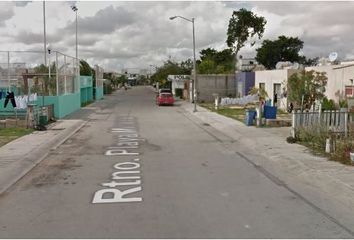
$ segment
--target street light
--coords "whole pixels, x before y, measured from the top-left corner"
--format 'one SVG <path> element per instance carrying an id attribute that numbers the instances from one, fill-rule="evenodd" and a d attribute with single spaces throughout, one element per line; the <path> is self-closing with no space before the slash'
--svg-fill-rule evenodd
<path id="1" fill-rule="evenodd" d="M 46 49 L 47 51 L 46 47 L 47 49 L 46 33 L 46 23 L 45 8 L 45 1 L 43 1 L 43 19 L 44 35 L 44 65 L 47 65 L 47 56 Z"/>
<path id="2" fill-rule="evenodd" d="M 194 104 L 194 108 L 193 112 L 197 112 L 196 104 L 197 96 L 197 88 L 196 84 L 197 82 L 196 73 L 197 75 L 196 68 L 196 64 L 195 47 L 195 37 L 194 18 L 189 19 L 181 16 L 174 16 L 169 18 L 170 20 L 174 20 L 176 18 L 181 18 L 187 21 L 192 23 L 193 29 L 193 61 L 194 77 L 192 89 L 193 95 Z"/>
<path id="3" fill-rule="evenodd" d="M 76 54 L 77 70 L 77 76 L 79 76 L 79 66 L 78 51 L 78 9 L 76 5 L 72 5 L 71 8 L 74 11 L 76 15 L 76 24 L 75 22 L 76 28 Z"/>

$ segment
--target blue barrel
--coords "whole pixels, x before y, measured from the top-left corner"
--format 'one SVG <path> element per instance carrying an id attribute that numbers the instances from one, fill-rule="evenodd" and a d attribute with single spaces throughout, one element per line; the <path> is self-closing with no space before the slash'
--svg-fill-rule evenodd
<path id="1" fill-rule="evenodd" d="M 275 106 L 276 107 L 268 106 L 264 106 L 264 115 L 265 119 L 276 119 L 276 117 L 277 107 Z"/>
<path id="2" fill-rule="evenodd" d="M 254 120 L 256 116 L 256 111 L 254 110 L 248 110 L 250 109 L 246 110 L 245 120 L 245 124 L 248 126 L 250 126 L 254 125 Z"/>

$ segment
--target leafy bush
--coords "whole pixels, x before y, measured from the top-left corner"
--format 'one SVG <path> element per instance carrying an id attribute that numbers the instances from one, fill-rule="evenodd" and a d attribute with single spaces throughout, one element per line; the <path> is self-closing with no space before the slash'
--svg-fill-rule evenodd
<path id="1" fill-rule="evenodd" d="M 348 108 L 348 104 L 346 99 L 341 99 L 343 100 L 339 100 L 339 107 L 342 108 Z"/>
<path id="2" fill-rule="evenodd" d="M 86 61 L 81 59 L 80 62 L 80 75 L 83 76 L 92 76 L 93 74 L 92 68 L 90 66 Z"/>
<path id="3" fill-rule="evenodd" d="M 322 110 L 335 110 L 336 108 L 334 100 L 330 99 L 329 99 L 326 97 L 324 97 L 322 101 Z"/>

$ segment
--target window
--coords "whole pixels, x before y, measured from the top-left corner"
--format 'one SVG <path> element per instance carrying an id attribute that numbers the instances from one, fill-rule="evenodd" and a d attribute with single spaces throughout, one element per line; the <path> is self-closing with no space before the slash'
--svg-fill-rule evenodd
<path id="1" fill-rule="evenodd" d="M 259 89 L 265 89 L 265 83 L 259 83 Z"/>
<path id="2" fill-rule="evenodd" d="M 348 97 L 353 97 L 354 93 L 354 86 L 345 86 L 345 96 Z"/>

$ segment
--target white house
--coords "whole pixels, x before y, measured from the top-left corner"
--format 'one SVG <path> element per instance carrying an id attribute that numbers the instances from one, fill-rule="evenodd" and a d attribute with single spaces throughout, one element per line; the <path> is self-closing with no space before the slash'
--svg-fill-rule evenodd
<path id="1" fill-rule="evenodd" d="M 167 80 L 171 82 L 171 89 L 173 94 L 176 95 L 176 89 L 181 89 L 181 93 L 183 94 L 183 90 L 185 86 L 185 84 L 184 86 L 186 80 L 190 80 L 190 75 L 168 75 Z"/>
<path id="2" fill-rule="evenodd" d="M 327 98 L 332 99 L 336 102 L 345 97 L 352 97 L 354 93 L 353 78 L 354 80 L 354 64 L 341 64 L 339 65 L 331 65 L 321 66 L 305 67 L 306 71 L 314 70 L 318 72 L 325 72 L 328 79 L 325 94 Z"/>
<path id="3" fill-rule="evenodd" d="M 270 99 L 272 103 L 272 106 L 276 105 L 280 109 L 286 110 L 288 105 L 286 91 L 288 78 L 293 74 L 300 71 L 296 69 L 276 69 L 278 70 L 273 70 L 255 71 L 255 87 L 265 89 L 268 95 L 268 99 Z"/>

